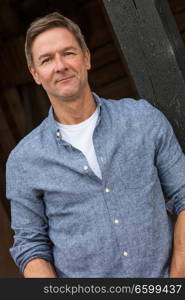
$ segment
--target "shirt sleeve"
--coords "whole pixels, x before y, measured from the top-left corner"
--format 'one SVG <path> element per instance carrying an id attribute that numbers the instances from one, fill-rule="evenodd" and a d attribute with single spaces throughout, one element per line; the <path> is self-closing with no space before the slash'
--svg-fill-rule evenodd
<path id="1" fill-rule="evenodd" d="M 6 187 L 7 197 L 10 201 L 11 213 L 11 225 L 14 232 L 14 243 L 9 252 L 22 273 L 27 263 L 34 258 L 42 258 L 52 262 L 53 260 L 51 249 L 51 243 L 48 236 L 48 227 L 44 204 L 41 192 L 31 189 L 31 185 L 27 183 L 28 179 L 26 173 L 23 167 L 23 160 L 19 159 L 14 155 L 10 154 L 6 167 Z"/>
<path id="2" fill-rule="evenodd" d="M 185 157 L 174 133 L 172 127 L 164 115 L 159 111 L 157 111 L 156 127 L 157 131 L 156 146 L 156 164 L 162 188 L 165 195 L 170 200 L 167 204 L 167 209 L 176 214 L 185 209 Z"/>

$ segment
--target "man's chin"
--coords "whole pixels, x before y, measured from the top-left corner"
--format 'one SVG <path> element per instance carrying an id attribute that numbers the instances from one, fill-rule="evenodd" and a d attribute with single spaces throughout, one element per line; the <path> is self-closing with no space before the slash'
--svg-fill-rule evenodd
<path id="1" fill-rule="evenodd" d="M 75 93 L 68 93 L 64 94 L 58 95 L 57 99 L 60 101 L 72 101 L 76 100 L 79 96 L 79 94 Z"/>

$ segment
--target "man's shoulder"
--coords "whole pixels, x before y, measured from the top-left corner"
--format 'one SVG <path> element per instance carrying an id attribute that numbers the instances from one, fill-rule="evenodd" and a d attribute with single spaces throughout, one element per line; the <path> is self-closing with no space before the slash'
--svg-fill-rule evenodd
<path id="1" fill-rule="evenodd" d="M 149 132 L 151 131 L 154 133 L 161 131 L 162 132 L 171 126 L 168 120 L 164 114 L 161 110 L 157 108 L 147 100 L 144 99 L 123 98 L 118 100 L 110 99 L 102 99 L 102 103 L 103 103 L 105 108 L 109 114 L 109 118 L 111 118 L 115 121 L 119 123 L 119 127 L 121 122 L 125 127 L 125 123 L 129 130 L 134 126 L 134 128 L 142 129 L 144 133 L 145 131 Z"/>
<path id="2" fill-rule="evenodd" d="M 20 158 L 24 158 L 25 154 L 31 153 L 33 151 L 42 147 L 42 142 L 44 131 L 45 131 L 46 123 L 47 118 L 46 118 L 35 128 L 18 142 L 18 143 L 12 150 L 9 155 L 8 161 L 12 157 Z"/>
<path id="3" fill-rule="evenodd" d="M 124 98 L 122 98 L 117 100 L 111 99 L 102 99 L 103 103 L 108 106 L 111 110 L 118 112 L 120 111 L 122 113 L 124 112 L 129 113 L 129 116 L 135 115 L 136 116 L 142 114 L 143 116 L 146 115 L 157 114 L 161 114 L 161 112 L 153 105 L 152 105 L 148 100 L 144 99 Z"/>

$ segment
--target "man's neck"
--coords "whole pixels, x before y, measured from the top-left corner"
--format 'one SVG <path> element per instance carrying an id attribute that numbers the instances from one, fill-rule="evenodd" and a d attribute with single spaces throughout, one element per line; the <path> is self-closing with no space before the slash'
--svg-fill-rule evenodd
<path id="1" fill-rule="evenodd" d="M 71 100 L 67 101 L 53 101 L 52 104 L 54 112 L 55 119 L 60 123 L 69 125 L 81 123 L 87 119 L 95 112 L 96 108 L 96 103 L 93 96 L 91 92 L 86 95 L 84 95 L 81 97 L 77 98 L 72 101 Z"/>

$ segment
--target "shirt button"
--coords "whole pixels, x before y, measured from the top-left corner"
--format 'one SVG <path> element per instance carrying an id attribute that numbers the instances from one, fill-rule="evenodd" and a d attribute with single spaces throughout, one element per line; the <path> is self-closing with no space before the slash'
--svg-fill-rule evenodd
<path id="1" fill-rule="evenodd" d="M 115 219 L 114 222 L 115 224 L 119 224 L 121 222 L 117 219 Z"/>
<path id="2" fill-rule="evenodd" d="M 85 172 L 86 171 L 88 170 L 88 166 L 84 166 L 83 168 Z"/>
<path id="3" fill-rule="evenodd" d="M 128 252 L 124 251 L 123 254 L 126 258 L 128 256 Z"/>
<path id="4" fill-rule="evenodd" d="M 106 193 L 109 193 L 110 191 L 110 189 L 106 187 L 105 190 Z"/>
<path id="5" fill-rule="evenodd" d="M 59 130 L 57 130 L 56 135 L 58 137 L 60 137 L 61 134 Z"/>

